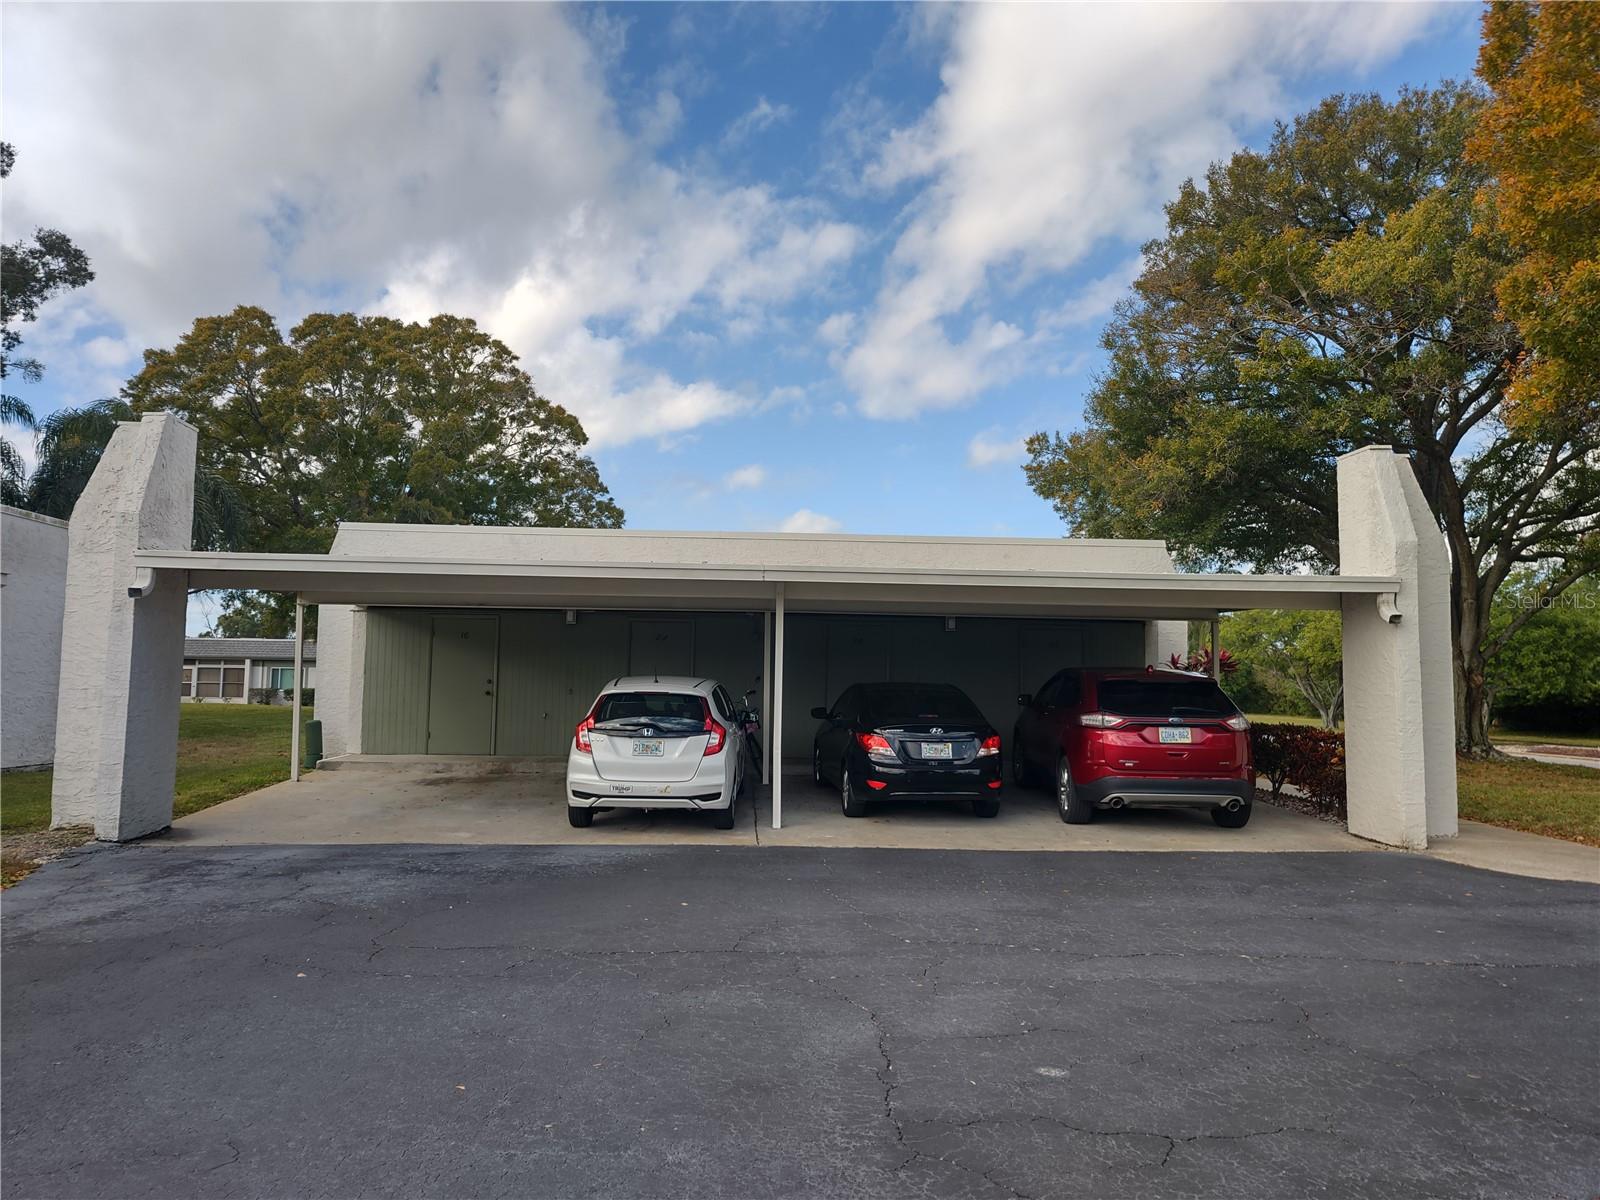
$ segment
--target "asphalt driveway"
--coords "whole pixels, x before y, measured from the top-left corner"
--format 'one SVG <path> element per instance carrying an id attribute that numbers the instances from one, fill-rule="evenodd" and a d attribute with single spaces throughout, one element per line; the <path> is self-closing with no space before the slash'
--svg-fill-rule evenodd
<path id="1" fill-rule="evenodd" d="M 96 848 L 46 867 L 3 898 L 3 1196 L 1284 1196 L 1591 1197 L 1600 1186 L 1600 888 L 1516 878 L 1401 854 L 1076 854 L 694 847 L 144 847 Z"/>

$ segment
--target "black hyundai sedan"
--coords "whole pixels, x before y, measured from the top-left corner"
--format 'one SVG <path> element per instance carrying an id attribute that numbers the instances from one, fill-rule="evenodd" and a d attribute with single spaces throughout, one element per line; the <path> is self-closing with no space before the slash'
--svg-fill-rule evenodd
<path id="1" fill-rule="evenodd" d="M 812 708 L 812 716 L 821 722 L 814 739 L 813 776 L 818 785 L 838 787 L 845 816 L 866 816 L 868 800 L 879 796 L 970 798 L 976 815 L 991 818 L 998 814 L 1002 783 L 1000 735 L 960 689 L 947 684 L 873 683 L 848 687 L 831 708 Z"/>

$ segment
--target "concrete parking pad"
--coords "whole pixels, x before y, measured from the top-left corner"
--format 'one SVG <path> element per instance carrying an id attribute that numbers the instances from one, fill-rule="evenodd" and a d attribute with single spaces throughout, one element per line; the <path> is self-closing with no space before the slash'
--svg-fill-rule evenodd
<path id="1" fill-rule="evenodd" d="M 715 831 L 704 814 L 664 810 L 648 813 L 623 809 L 600 815 L 591 829 L 571 829 L 566 818 L 561 765 L 531 760 L 415 759 L 360 762 L 310 773 L 299 782 L 275 785 L 181 819 L 166 840 L 186 845 L 425 843 L 429 844 L 772 845 L 994 850 L 1337 851 L 1377 849 L 1336 826 L 1280 809 L 1260 806 L 1245 830 L 1226 830 L 1215 826 L 1206 813 L 1167 811 L 1108 813 L 1089 826 L 1064 826 L 1047 792 L 1007 789 L 999 818 L 977 819 L 968 804 L 957 802 L 877 802 L 867 818 L 844 818 L 836 793 L 816 787 L 805 774 L 785 774 L 783 829 L 773 831 L 768 793 L 742 804 L 735 831 Z"/>
<path id="2" fill-rule="evenodd" d="M 370 1196 L 1178 1196 L 1591 1197 L 1600 1187 L 1600 1039 L 1595 887 L 1506 877 L 1403 854 L 1043 854 L 723 847 L 99 847 L 46 866 L 4 898 L 4 1197 Z"/>

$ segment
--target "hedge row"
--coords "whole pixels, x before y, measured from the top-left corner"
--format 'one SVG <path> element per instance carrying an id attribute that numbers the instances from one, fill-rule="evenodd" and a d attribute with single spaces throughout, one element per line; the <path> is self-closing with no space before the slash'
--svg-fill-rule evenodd
<path id="1" fill-rule="evenodd" d="M 1312 726 L 1280 723 L 1254 724 L 1250 732 L 1255 770 L 1269 780 L 1273 799 L 1277 800 L 1285 783 L 1294 784 L 1325 815 L 1346 819 L 1345 741 L 1342 733 Z"/>

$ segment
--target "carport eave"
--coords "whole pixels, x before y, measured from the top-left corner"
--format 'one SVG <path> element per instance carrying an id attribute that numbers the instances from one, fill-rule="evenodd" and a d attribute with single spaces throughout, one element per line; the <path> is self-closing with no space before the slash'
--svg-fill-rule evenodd
<path id="1" fill-rule="evenodd" d="M 1338 609 L 1345 594 L 1376 595 L 1400 590 L 1400 580 L 1390 577 L 1099 572 L 1035 572 L 821 567 L 480 561 L 142 550 L 134 553 L 137 570 L 186 572 L 190 588 L 241 588 L 302 593 L 308 602 L 420 606 L 543 606 L 700 608 L 737 611 L 769 607 L 777 583 L 785 584 L 792 611 L 1041 615 L 1118 615 L 1133 619 L 1206 619 L 1220 612 L 1254 608 Z"/>

